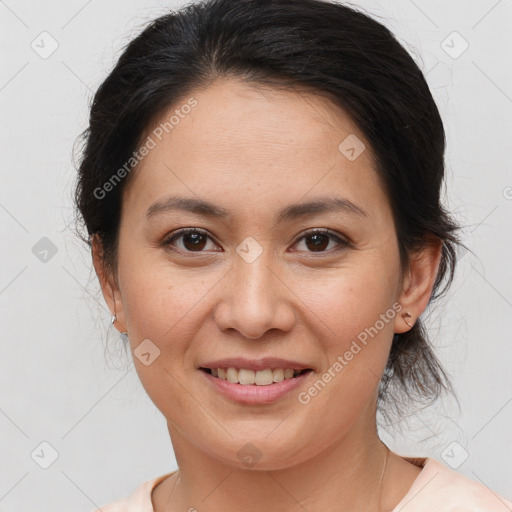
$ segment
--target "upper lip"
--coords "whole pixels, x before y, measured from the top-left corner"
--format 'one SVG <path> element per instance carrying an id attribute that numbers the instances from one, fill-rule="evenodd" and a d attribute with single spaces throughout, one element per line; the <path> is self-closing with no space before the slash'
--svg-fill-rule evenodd
<path id="1" fill-rule="evenodd" d="M 250 359 L 238 357 L 236 358 L 225 358 L 213 361 L 208 361 L 200 365 L 200 367 L 212 369 L 219 368 L 226 368 L 233 367 L 239 369 L 248 369 L 256 371 L 268 369 L 282 368 L 285 369 L 289 368 L 299 370 L 308 369 L 312 369 L 310 365 L 301 363 L 296 361 L 292 361 L 273 357 L 268 357 L 256 359 Z"/>

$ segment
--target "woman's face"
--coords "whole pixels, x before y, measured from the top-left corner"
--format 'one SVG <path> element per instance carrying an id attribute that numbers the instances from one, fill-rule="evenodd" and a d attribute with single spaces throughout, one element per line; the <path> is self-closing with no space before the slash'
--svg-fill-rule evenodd
<path id="1" fill-rule="evenodd" d="M 235 80 L 223 80 L 192 94 L 161 117 L 167 128 L 155 124 L 148 133 L 153 141 L 124 193 L 118 252 L 118 281 L 113 285 L 119 330 L 127 330 L 138 376 L 151 399 L 167 420 L 172 437 L 206 456 L 240 467 L 258 458 L 258 469 L 280 469 L 307 460 L 341 439 L 373 430 L 377 386 L 387 361 L 393 334 L 408 329 L 400 315 L 401 284 L 398 246 L 391 209 L 372 163 L 369 145 L 349 117 L 324 99 L 311 95 L 250 87 Z M 291 391 L 279 396 L 269 395 L 272 385 L 230 384 L 251 389 L 248 400 L 225 395 L 201 367 L 223 358 L 244 358 L 258 362 L 263 358 L 281 358 L 283 368 L 301 365 L 312 370 L 302 377 Z M 254 388 L 266 394 L 266 400 L 254 401 Z M 176 234 L 182 228 L 198 229 L 200 233 Z"/>

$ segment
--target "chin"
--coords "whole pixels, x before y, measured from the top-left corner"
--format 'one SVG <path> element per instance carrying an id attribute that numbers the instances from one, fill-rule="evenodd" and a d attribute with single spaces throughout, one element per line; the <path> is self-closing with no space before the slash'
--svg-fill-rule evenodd
<path id="1" fill-rule="evenodd" d="M 217 453 L 211 451 L 211 447 L 214 443 L 209 439 L 209 451 L 212 456 L 220 460 L 225 464 L 241 470 L 270 471 L 275 471 L 284 470 L 299 464 L 314 456 L 314 453 L 310 453 L 313 448 L 310 443 L 304 448 L 308 450 L 308 454 L 303 450 L 298 450 L 296 442 L 289 438 L 284 442 L 279 438 L 272 439 L 272 435 L 260 434 L 260 437 L 256 436 L 254 437 L 237 440 L 230 439 L 228 445 Z"/>

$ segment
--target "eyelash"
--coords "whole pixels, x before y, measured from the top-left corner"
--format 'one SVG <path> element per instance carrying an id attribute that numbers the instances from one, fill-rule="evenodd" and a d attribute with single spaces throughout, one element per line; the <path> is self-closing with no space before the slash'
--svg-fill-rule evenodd
<path id="1" fill-rule="evenodd" d="M 319 228 L 303 232 L 293 245 L 296 245 L 297 243 L 310 236 L 318 234 L 329 236 L 337 242 L 339 246 L 337 248 L 324 251 L 305 251 L 311 254 L 331 254 L 351 245 L 348 241 L 343 239 L 334 232 L 325 228 Z M 207 232 L 200 228 L 183 228 L 172 233 L 164 240 L 163 245 L 166 246 L 172 246 L 172 242 L 181 236 L 192 233 L 197 233 L 207 237 L 213 240 Z M 183 249 L 175 248 L 176 251 L 189 254 L 207 252 L 205 251 L 190 251 Z M 297 253 L 301 251 L 293 251 Z M 219 250 L 214 252 L 220 252 Z"/>

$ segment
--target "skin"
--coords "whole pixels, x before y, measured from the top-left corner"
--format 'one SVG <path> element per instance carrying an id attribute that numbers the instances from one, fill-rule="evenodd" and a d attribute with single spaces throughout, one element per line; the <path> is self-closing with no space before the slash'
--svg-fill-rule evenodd
<path id="1" fill-rule="evenodd" d="M 440 261 L 441 243 L 432 243 L 412 256 L 409 271 L 401 272 L 396 233 L 390 205 L 373 164 L 370 145 L 348 115 L 325 99 L 304 92 L 257 88 L 227 77 L 191 95 L 199 102 L 142 161 L 124 192 L 116 276 L 105 267 L 99 240 L 94 238 L 93 259 L 107 305 L 117 316 L 116 329 L 128 332 L 132 351 L 146 338 L 159 348 L 160 354 L 148 367 L 134 356 L 135 368 L 148 395 L 166 419 L 179 470 L 155 488 L 152 495 L 155 512 L 196 509 L 202 511 L 243 510 L 324 511 L 392 510 L 406 493 L 421 470 L 391 451 L 380 488 L 387 451 L 376 433 L 376 403 L 378 384 L 386 365 L 394 333 L 411 329 L 399 313 L 305 406 L 297 400 L 298 392 L 306 390 L 350 347 L 352 341 L 398 301 L 411 316 L 411 325 L 427 306 Z M 274 356 L 305 362 L 314 369 L 301 389 L 267 405 L 244 405 L 229 400 L 208 387 L 197 366 L 208 360 L 239 355 L 251 358 Z M 336 210 L 278 222 L 277 213 L 287 205 L 333 196 L 346 198 L 367 212 L 367 217 Z M 204 199 L 231 212 L 229 219 L 217 219 L 179 210 L 167 211 L 146 219 L 145 212 L 155 202 L 172 195 Z M 209 232 L 198 252 L 186 235 L 169 242 L 169 235 L 183 227 L 200 228 Z M 365 143 L 367 149 L 352 162 L 337 147 L 351 133 Z M 250 264 L 235 252 L 246 237 L 254 237 L 264 252 Z M 319 235 L 324 244 L 319 251 L 303 231 L 327 228 L 350 243 L 342 246 L 335 238 Z M 250 441 L 262 457 L 250 468 L 236 454 Z M 178 106 L 174 105 L 161 117 L 166 120 Z"/>

